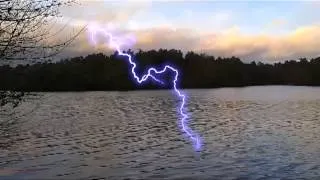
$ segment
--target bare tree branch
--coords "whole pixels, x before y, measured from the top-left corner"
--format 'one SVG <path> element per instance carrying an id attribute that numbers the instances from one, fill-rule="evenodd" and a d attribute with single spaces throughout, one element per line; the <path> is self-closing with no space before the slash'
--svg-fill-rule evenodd
<path id="1" fill-rule="evenodd" d="M 78 32 L 62 41 L 57 41 L 57 35 L 65 29 L 66 25 L 56 32 L 52 32 L 53 21 L 60 16 L 59 9 L 63 6 L 68 6 L 75 2 L 72 0 L 0 0 L 0 60 L 12 60 L 45 59 L 57 55 L 77 37 L 85 28 L 82 29 Z"/>
<path id="2" fill-rule="evenodd" d="M 84 27 L 76 33 L 65 38 L 65 40 L 58 40 L 58 36 L 66 29 L 67 23 L 62 28 L 55 32 L 53 30 L 56 25 L 55 23 L 58 17 L 61 17 L 59 11 L 62 6 L 69 6 L 75 3 L 75 0 L 0 0 L 0 61 L 25 60 L 45 60 L 57 55 L 75 40 L 78 35 L 86 28 Z M 17 106 L 22 99 L 21 99 L 24 94 L 23 92 L 14 92 L 0 91 L 0 108 L 8 104 L 13 104 L 13 107 Z"/>

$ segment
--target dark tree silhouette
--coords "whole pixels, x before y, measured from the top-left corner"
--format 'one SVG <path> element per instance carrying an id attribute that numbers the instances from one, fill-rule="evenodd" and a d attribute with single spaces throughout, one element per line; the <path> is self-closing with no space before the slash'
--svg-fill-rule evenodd
<path id="1" fill-rule="evenodd" d="M 223 58 L 188 52 L 184 57 L 181 51 L 175 50 L 158 49 L 160 50 L 143 51 L 141 50 L 135 53 L 130 50 L 128 52 L 133 55 L 135 60 L 138 64 L 137 71 L 139 75 L 146 71 L 148 67 L 156 65 L 161 67 L 164 63 L 168 63 L 174 66 L 180 70 L 181 79 L 179 83 L 181 88 L 204 88 L 227 87 L 233 87 L 257 85 L 305 85 L 320 86 L 320 57 L 308 60 L 304 58 L 296 61 L 292 60 L 283 63 L 267 64 L 259 62 L 243 63 L 238 57 Z M 147 89 L 158 89 L 171 88 L 173 85 L 163 86 L 157 86 L 152 80 L 139 87 L 132 79 L 130 68 L 125 59 L 115 53 L 109 56 L 101 54 L 92 54 L 85 57 L 77 57 L 65 60 L 55 63 L 46 62 L 29 65 L 20 65 L 16 67 L 4 66 L 0 66 L 0 90 L 7 90 L 34 91 L 76 91 L 99 90 L 124 90 Z M 166 75 L 159 78 L 165 81 L 171 76 Z"/>
<path id="2" fill-rule="evenodd" d="M 24 61 L 32 59 L 41 60 L 45 60 L 59 53 L 74 40 L 83 29 L 61 41 L 57 41 L 56 38 L 63 30 L 66 26 L 63 27 L 55 32 L 52 32 L 51 30 L 57 17 L 60 16 L 59 12 L 60 6 L 68 6 L 76 1 L 71 0 L 0 0 L 0 61 L 17 60 L 22 60 Z M 21 99 L 24 94 L 23 92 L 16 92 L 16 89 L 11 89 L 13 92 L 8 92 L 2 91 L 0 94 L 0 107 L 9 102 L 16 102 L 13 104 L 17 105 L 16 100 Z"/>

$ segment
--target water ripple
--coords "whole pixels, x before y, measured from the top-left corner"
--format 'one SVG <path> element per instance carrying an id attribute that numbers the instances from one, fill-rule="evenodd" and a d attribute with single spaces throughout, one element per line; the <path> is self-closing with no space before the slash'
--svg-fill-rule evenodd
<path id="1" fill-rule="evenodd" d="M 315 88 L 280 86 L 268 86 L 270 87 L 226 88 L 211 90 L 191 90 L 187 91 L 189 97 L 187 107 L 192 120 L 189 124 L 203 136 L 204 143 L 203 152 L 194 152 L 191 145 L 178 127 L 176 106 L 178 101 L 172 97 L 169 91 L 106 92 L 56 93 L 41 93 L 45 96 L 38 105 L 35 101 L 24 102 L 15 112 L 23 115 L 11 122 L 9 117 L 1 116 L 0 157 L 0 178 L 9 179 L 151 179 L 299 179 L 320 179 L 320 120 L 320 88 Z"/>

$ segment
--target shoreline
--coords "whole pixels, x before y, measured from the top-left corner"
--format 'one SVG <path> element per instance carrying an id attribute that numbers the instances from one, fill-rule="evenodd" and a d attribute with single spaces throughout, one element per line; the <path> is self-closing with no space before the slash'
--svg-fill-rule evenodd
<path id="1" fill-rule="evenodd" d="M 5 92 L 7 91 L 16 92 L 35 93 L 39 93 L 43 92 L 47 93 L 54 92 L 60 93 L 58 92 L 126 92 L 145 91 L 163 91 L 172 90 L 172 88 L 149 88 L 151 89 L 143 88 L 139 88 L 135 89 L 129 89 L 123 90 L 119 89 L 109 90 L 94 90 L 96 89 L 88 90 L 49 90 L 33 91 L 15 90 L 17 91 L 11 90 L 0 90 Z M 260 87 L 268 87 L 273 86 L 277 87 L 286 86 L 284 87 L 290 86 L 297 87 L 316 88 L 320 88 L 320 85 L 297 85 L 279 84 L 268 84 L 264 85 L 254 85 L 234 86 L 227 86 L 215 87 L 205 88 L 201 87 L 197 88 L 179 88 L 177 89 L 184 90 L 207 90 L 214 89 L 233 88 L 241 88 Z"/>

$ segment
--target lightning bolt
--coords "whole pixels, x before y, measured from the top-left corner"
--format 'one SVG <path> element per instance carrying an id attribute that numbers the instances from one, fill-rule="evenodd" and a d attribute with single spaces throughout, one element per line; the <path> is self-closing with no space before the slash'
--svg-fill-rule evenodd
<path id="1" fill-rule="evenodd" d="M 109 42 L 105 44 L 115 49 L 120 56 L 126 57 L 128 61 L 131 66 L 131 72 L 135 80 L 140 84 L 146 81 L 150 78 L 156 82 L 160 84 L 164 84 L 164 82 L 153 76 L 165 73 L 167 71 L 171 71 L 175 73 L 174 78 L 172 82 L 175 94 L 181 99 L 181 103 L 179 108 L 179 112 L 181 116 L 180 123 L 183 131 L 191 140 L 196 151 L 199 151 L 201 148 L 201 140 L 199 136 L 191 130 L 186 121 L 190 117 L 184 112 L 186 101 L 186 95 L 181 92 L 177 87 L 177 84 L 179 76 L 179 71 L 175 68 L 169 65 L 165 65 L 162 69 L 158 70 L 156 68 L 152 67 L 148 69 L 147 74 L 144 74 L 140 79 L 135 70 L 137 66 L 133 60 L 131 55 L 123 52 L 120 47 L 122 43 L 120 39 L 113 36 L 111 33 L 100 27 L 92 24 L 88 26 L 88 30 L 92 43 L 96 46 L 97 42 L 96 36 L 99 34 L 103 35 Z"/>

